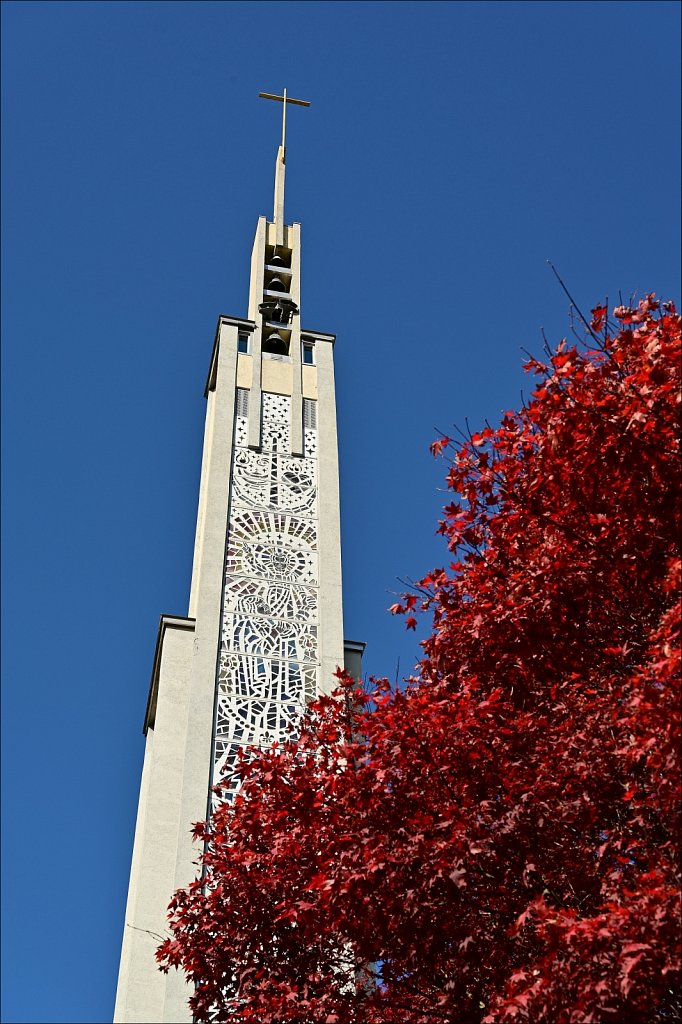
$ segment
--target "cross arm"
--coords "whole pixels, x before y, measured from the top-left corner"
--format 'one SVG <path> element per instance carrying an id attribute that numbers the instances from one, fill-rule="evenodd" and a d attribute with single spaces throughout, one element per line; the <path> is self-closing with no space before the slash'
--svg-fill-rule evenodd
<path id="1" fill-rule="evenodd" d="M 308 107 L 312 104 L 310 102 L 292 98 L 287 96 L 280 96 L 263 92 L 259 92 L 259 97 L 274 100 L 282 101 L 286 100 L 287 103 Z"/>

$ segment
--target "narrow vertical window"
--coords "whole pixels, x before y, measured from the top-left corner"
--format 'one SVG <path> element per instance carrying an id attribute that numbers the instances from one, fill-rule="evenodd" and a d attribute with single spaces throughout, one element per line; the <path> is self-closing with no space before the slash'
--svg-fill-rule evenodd
<path id="1" fill-rule="evenodd" d="M 248 408 L 249 390 L 242 388 L 237 388 L 236 403 L 236 412 L 237 416 L 248 417 Z"/>
<path id="2" fill-rule="evenodd" d="M 315 429 L 317 428 L 317 404 L 315 400 L 304 398 L 303 401 L 303 422 L 304 430 Z"/>
<path id="3" fill-rule="evenodd" d="M 244 334 L 238 334 L 238 353 L 248 354 L 249 350 L 249 336 Z"/>
<path id="4" fill-rule="evenodd" d="M 314 343 L 305 341 L 302 344 L 302 363 L 309 365 L 314 365 Z"/>

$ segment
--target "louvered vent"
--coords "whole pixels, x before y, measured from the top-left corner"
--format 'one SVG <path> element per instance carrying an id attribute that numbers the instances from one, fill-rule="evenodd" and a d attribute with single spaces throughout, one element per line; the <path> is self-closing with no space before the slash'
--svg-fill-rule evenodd
<path id="1" fill-rule="evenodd" d="M 242 388 L 237 388 L 236 405 L 236 412 L 237 416 L 248 417 L 249 393 L 248 389 Z"/>
<path id="2" fill-rule="evenodd" d="M 314 400 L 303 398 L 303 423 L 304 429 L 317 429 L 317 402 Z"/>

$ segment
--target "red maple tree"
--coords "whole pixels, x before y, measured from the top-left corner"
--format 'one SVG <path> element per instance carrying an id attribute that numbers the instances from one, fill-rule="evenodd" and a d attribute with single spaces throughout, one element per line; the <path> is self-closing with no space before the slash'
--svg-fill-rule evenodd
<path id="1" fill-rule="evenodd" d="M 334 1024 L 418 1024 L 525 1021 L 559 1024 L 611 1021 L 647 1024 L 680 1020 L 680 557 L 679 553 L 680 321 L 673 306 L 648 297 L 635 308 L 595 308 L 585 347 L 561 344 L 545 365 L 532 358 L 526 367 L 540 379 L 528 405 L 455 445 L 443 437 L 432 448 L 448 459 L 447 483 L 454 497 L 440 526 L 453 562 L 427 575 L 392 611 L 399 614 L 431 609 L 434 623 L 416 677 L 402 690 L 380 680 L 370 698 L 343 676 L 338 694 L 313 705 L 298 738 L 242 761 L 242 787 L 234 805 L 224 804 L 195 834 L 207 843 L 201 880 L 175 895 L 170 911 L 171 938 L 158 950 L 162 969 L 181 967 L 196 984 L 192 1004 L 197 1019 Z"/>

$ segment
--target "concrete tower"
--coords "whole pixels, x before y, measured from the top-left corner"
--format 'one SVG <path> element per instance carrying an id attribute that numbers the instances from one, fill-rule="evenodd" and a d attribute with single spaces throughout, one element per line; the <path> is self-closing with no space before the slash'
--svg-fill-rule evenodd
<path id="1" fill-rule="evenodd" d="M 300 323 L 300 224 L 284 224 L 285 126 L 288 101 L 285 91 L 283 101 L 283 138 L 277 153 L 273 220 L 258 219 L 251 260 L 248 318 L 219 316 L 205 393 L 207 406 L 194 556 L 188 617 L 161 615 L 144 726 L 146 744 L 134 844 L 114 1021 L 147 1024 L 190 1022 L 189 989 L 180 973 L 161 974 L 155 965 L 155 949 L 166 932 L 166 910 L 173 891 L 196 878 L 197 847 L 191 840 L 191 824 L 206 817 L 212 797 L 210 788 L 224 769 L 235 764 L 240 746 L 269 743 L 282 735 L 314 695 L 332 690 L 338 664 L 360 677 L 363 644 L 343 640 L 337 439 L 333 356 L 335 335 L 303 329 Z"/>

